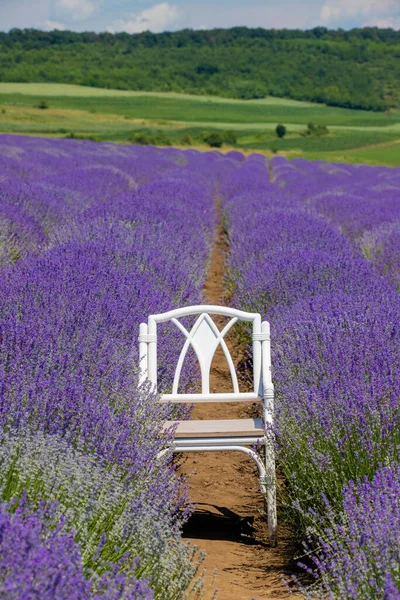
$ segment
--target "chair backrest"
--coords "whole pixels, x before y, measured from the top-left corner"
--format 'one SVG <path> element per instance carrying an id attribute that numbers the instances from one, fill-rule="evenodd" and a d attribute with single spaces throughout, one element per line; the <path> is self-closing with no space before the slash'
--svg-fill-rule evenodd
<path id="1" fill-rule="evenodd" d="M 148 323 L 140 324 L 139 346 L 141 377 L 140 382 L 148 380 L 152 383 L 153 389 L 157 390 L 157 324 L 168 321 L 172 322 L 184 336 L 185 340 L 180 354 L 175 372 L 171 394 L 164 394 L 161 401 L 182 402 L 189 402 L 247 400 L 254 400 L 263 396 L 263 385 L 271 383 L 270 339 L 268 322 L 261 322 L 261 316 L 256 313 L 251 313 L 225 307 L 210 305 L 198 305 L 173 310 L 148 317 Z M 254 392 L 240 393 L 236 372 L 232 358 L 224 338 L 230 329 L 239 320 L 252 322 L 253 358 L 253 372 Z M 210 393 L 210 370 L 213 358 L 219 345 L 222 349 L 228 364 L 233 385 L 234 393 Z M 183 364 L 190 345 L 193 349 L 199 362 L 201 377 L 201 393 L 195 394 L 186 394 L 178 393 L 179 382 Z M 231 318 L 221 331 L 220 331 L 210 315 L 218 315 Z M 199 315 L 189 332 L 179 319 L 191 315 Z"/>

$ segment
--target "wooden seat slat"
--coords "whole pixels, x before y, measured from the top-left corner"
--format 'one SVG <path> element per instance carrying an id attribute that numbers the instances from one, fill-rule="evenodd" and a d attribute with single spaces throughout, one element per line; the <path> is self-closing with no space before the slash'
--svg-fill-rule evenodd
<path id="1" fill-rule="evenodd" d="M 165 421 L 163 431 L 178 423 L 175 435 L 176 438 L 189 438 L 226 437 L 235 437 L 242 436 L 258 438 L 265 436 L 262 419 L 257 418 L 253 419 L 212 420 Z"/>
<path id="2" fill-rule="evenodd" d="M 237 394 L 233 393 L 221 393 L 199 394 L 194 393 L 192 394 L 162 394 L 160 401 L 163 403 L 171 402 L 172 403 L 198 403 L 237 402 L 249 402 L 249 403 L 261 401 L 262 403 L 262 397 L 255 393 L 241 393 Z"/>

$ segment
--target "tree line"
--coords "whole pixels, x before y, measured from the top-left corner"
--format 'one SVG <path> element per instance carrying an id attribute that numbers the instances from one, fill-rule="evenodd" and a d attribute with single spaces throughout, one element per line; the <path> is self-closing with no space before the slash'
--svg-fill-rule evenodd
<path id="1" fill-rule="evenodd" d="M 167 91 L 214 95 L 245 99 L 263 98 L 268 95 L 328 104 L 334 106 L 380 111 L 400 106 L 400 33 L 391 29 L 365 28 L 346 31 L 317 27 L 308 31 L 252 29 L 244 27 L 203 31 L 183 30 L 178 32 L 126 34 L 60 31 L 45 32 L 33 29 L 12 29 L 8 33 L 0 32 L 0 81 L 69 83 L 89 86 L 128 90 Z"/>

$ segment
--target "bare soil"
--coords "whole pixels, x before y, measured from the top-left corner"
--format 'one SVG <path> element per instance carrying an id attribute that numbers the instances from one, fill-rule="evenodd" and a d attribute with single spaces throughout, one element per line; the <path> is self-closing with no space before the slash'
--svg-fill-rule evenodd
<path id="1" fill-rule="evenodd" d="M 216 598 L 220 600 L 261 600 L 286 598 L 288 593 L 282 579 L 289 578 L 296 569 L 293 563 L 288 531 L 281 524 L 278 531 L 279 541 L 277 547 L 271 547 L 268 541 L 262 496 L 259 489 L 256 468 L 248 458 L 236 452 L 182 454 L 179 471 L 188 477 L 191 501 L 197 506 L 184 529 L 184 537 L 207 553 L 204 564 L 208 574 L 208 586 L 215 570 L 215 577 L 210 589 L 217 589 Z M 204 290 L 207 302 L 211 304 L 224 304 L 224 255 L 227 250 L 221 223 L 216 233 L 215 242 Z M 244 404 L 232 403 L 195 405 L 192 415 L 193 419 L 236 418 L 243 412 Z M 217 351 L 212 367 L 210 382 L 212 391 L 232 391 L 231 379 L 222 351 Z M 231 346 L 232 358 L 237 365 L 243 358 L 243 348 Z M 212 598 L 212 590 L 207 597 Z"/>

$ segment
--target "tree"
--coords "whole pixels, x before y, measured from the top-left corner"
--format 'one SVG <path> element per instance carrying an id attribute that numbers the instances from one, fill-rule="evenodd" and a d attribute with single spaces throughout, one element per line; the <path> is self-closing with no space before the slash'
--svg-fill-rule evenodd
<path id="1" fill-rule="evenodd" d="M 279 138 L 283 138 L 286 134 L 287 130 L 285 126 L 281 124 L 278 124 L 276 128 L 276 134 Z"/>
<path id="2" fill-rule="evenodd" d="M 222 147 L 224 141 L 223 137 L 220 133 L 216 132 L 212 133 L 210 133 L 206 138 L 205 140 L 207 144 L 211 147 L 219 148 Z"/>
<path id="3" fill-rule="evenodd" d="M 392 106 L 397 109 L 400 105 L 400 77 L 399 64 L 400 32 L 389 29 L 367 28 L 348 31 L 317 27 L 310 31 L 249 29 L 244 26 L 230 29 L 216 29 L 208 31 L 189 30 L 159 33 L 118 34 L 62 31 L 45 32 L 32 29 L 13 29 L 6 33 L 0 31 L 0 55 L 1 81 L 69 83 L 109 88 L 214 95 L 252 100 L 270 95 L 349 108 L 382 111 Z"/>
<path id="4" fill-rule="evenodd" d="M 223 146 L 224 140 L 222 133 L 218 132 L 209 131 L 205 131 L 200 134 L 200 139 L 211 147 L 219 148 Z"/>

